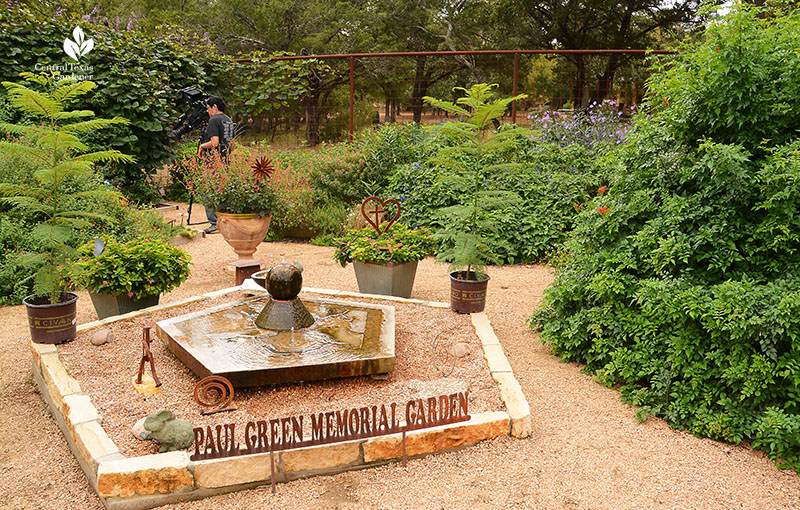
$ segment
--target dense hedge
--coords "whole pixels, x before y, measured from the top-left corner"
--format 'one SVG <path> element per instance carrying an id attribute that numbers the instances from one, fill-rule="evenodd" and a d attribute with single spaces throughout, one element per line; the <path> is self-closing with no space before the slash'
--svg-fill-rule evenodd
<path id="1" fill-rule="evenodd" d="M 640 407 L 639 416 L 655 415 L 697 435 L 737 443 L 748 437 L 783 466 L 800 469 L 800 217 L 796 211 L 800 198 L 800 105 L 797 100 L 800 81 L 799 14 L 759 18 L 755 9 L 737 6 L 722 20 L 711 22 L 701 42 L 690 44 L 650 82 L 652 118 L 640 117 L 624 145 L 603 162 L 611 178 L 606 194 L 596 196 L 580 213 L 572 238 L 567 242 L 568 260 L 532 321 L 554 352 L 569 361 L 579 361 L 604 384 L 619 387 L 625 401 Z"/>
<path id="2" fill-rule="evenodd" d="M 172 124 L 184 109 L 178 90 L 189 85 L 195 85 L 210 93 L 218 89 L 222 64 L 214 63 L 215 54 L 210 46 L 200 40 L 171 31 L 170 38 L 149 36 L 137 31 L 117 29 L 82 19 L 52 18 L 33 13 L 24 7 L 15 7 L 0 13 L 0 81 L 19 81 L 19 72 L 33 72 L 46 66 L 75 64 L 62 50 L 64 38 L 71 38 L 74 27 L 81 26 L 88 37 L 94 39 L 94 49 L 80 59 L 80 65 L 91 66 L 92 81 L 97 83 L 98 89 L 82 106 L 106 117 L 120 116 L 129 120 L 129 126 L 99 132 L 87 140 L 93 148 L 112 147 L 135 157 L 136 163 L 104 167 L 105 178 L 135 198 L 148 198 L 152 193 L 143 179 L 169 159 L 174 139 L 170 134 Z M 75 69 L 74 74 L 82 74 L 86 71 Z"/>

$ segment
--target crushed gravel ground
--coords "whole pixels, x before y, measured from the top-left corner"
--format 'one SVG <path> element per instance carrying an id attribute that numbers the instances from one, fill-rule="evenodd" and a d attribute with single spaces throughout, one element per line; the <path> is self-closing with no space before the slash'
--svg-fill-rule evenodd
<path id="1" fill-rule="evenodd" d="M 618 393 L 596 383 L 575 364 L 560 363 L 525 324 L 552 278 L 550 269 L 540 266 L 492 267 L 486 311 L 532 408 L 534 436 L 526 440 L 500 438 L 470 448 L 376 468 L 280 484 L 274 497 L 267 486 L 169 507 L 183 509 L 279 508 L 284 509 L 492 509 L 497 508 L 548 509 L 800 509 L 800 478 L 794 472 L 778 470 L 770 460 L 746 447 L 720 443 L 669 428 L 661 419 L 651 419 L 639 425 L 632 409 L 620 402 Z M 4 402 L 0 428 L 0 509 L 98 509 L 102 507 L 33 384 L 24 307 L 0 307 L 0 401 Z M 256 255 L 271 264 L 297 260 L 304 264 L 304 283 L 310 287 L 358 291 L 352 268 L 342 268 L 330 258 L 333 249 L 296 242 L 262 243 Z M 164 303 L 233 285 L 233 276 L 225 266 L 236 257 L 219 234 L 197 239 L 184 246 L 194 258 L 192 279 L 162 298 Z M 420 263 L 412 297 L 447 302 L 450 290 L 446 266 L 427 259 Z M 78 323 L 96 319 L 88 294 L 80 292 Z M 128 359 L 119 368 L 132 369 Z M 166 214 L 177 219 L 175 210 Z"/>
<path id="2" fill-rule="evenodd" d="M 59 354 L 69 373 L 76 378 L 104 418 L 102 426 L 125 456 L 139 456 L 158 452 L 158 446 L 153 441 L 137 441 L 131 433 L 131 426 L 141 418 L 160 409 L 168 409 L 197 427 L 228 423 L 244 424 L 249 421 L 301 415 L 394 402 L 401 406 L 410 399 L 450 393 L 469 388 L 469 413 L 504 410 L 504 406 L 482 354 L 481 345 L 468 316 L 455 314 L 445 309 L 373 300 L 360 300 L 394 305 L 396 366 L 386 380 L 372 380 L 369 376 L 236 390 L 232 405 L 237 410 L 219 414 L 200 416 L 201 407 L 193 400 L 193 390 L 199 379 L 157 339 L 150 345 L 162 391 L 145 398 L 132 387 L 131 378 L 136 372 L 141 355 L 142 327 L 154 325 L 158 321 L 242 299 L 243 295 L 238 292 L 215 299 L 107 325 L 114 335 L 114 340 L 97 348 L 88 341 L 95 330 L 80 333 L 75 341 L 59 345 Z M 448 338 L 469 345 L 470 353 L 454 362 L 443 355 L 441 368 L 432 362 L 432 331 L 436 334 L 441 331 L 448 332 Z M 441 371 L 453 372 L 445 380 Z M 304 293 L 303 297 L 323 297 Z"/>

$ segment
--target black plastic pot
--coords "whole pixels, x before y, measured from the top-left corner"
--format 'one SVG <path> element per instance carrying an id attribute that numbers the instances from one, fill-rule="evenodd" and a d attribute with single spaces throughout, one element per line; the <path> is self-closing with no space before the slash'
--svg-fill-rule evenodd
<path id="1" fill-rule="evenodd" d="M 485 274 L 483 280 L 478 280 L 474 272 L 470 271 L 468 275 L 466 271 L 456 271 L 450 273 L 451 285 L 451 309 L 456 312 L 465 314 L 483 312 L 485 305 L 486 293 L 489 276 Z"/>
<path id="2" fill-rule="evenodd" d="M 76 335 L 76 303 L 79 296 L 70 292 L 60 292 L 60 302 L 51 305 L 48 297 L 31 295 L 22 300 L 26 307 L 31 338 L 34 343 L 45 344 L 59 344 L 74 339 Z"/>

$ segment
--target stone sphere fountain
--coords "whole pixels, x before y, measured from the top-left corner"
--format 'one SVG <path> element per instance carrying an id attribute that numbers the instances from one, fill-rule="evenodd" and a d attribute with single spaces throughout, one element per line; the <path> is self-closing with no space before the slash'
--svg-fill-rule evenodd
<path id="1" fill-rule="evenodd" d="M 294 265 L 284 263 L 274 267 L 267 273 L 266 278 L 267 289 L 271 297 L 255 321 L 256 326 L 265 329 L 279 331 L 290 331 L 311 326 L 316 321 L 297 296 L 302 288 L 302 278 L 301 269 Z"/>
<path id="2" fill-rule="evenodd" d="M 394 368 L 395 356 L 394 333 L 394 307 L 381 305 L 317 298 L 297 298 L 302 286 L 301 269 L 295 265 L 281 264 L 270 269 L 266 279 L 269 295 L 248 298 L 158 322 L 155 333 L 181 361 L 200 378 L 215 375 L 225 377 L 237 388 L 342 377 L 390 373 Z"/>

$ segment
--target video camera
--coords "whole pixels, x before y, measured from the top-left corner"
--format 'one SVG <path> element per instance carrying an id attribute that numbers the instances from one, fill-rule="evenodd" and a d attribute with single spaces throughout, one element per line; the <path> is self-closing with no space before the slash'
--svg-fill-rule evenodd
<path id="1" fill-rule="evenodd" d="M 209 119 L 205 102 L 207 98 L 200 90 L 193 86 L 189 86 L 180 90 L 183 101 L 189 106 L 185 112 L 178 118 L 173 127 L 173 135 L 179 139 L 186 134 L 195 129 L 201 128 Z"/>

